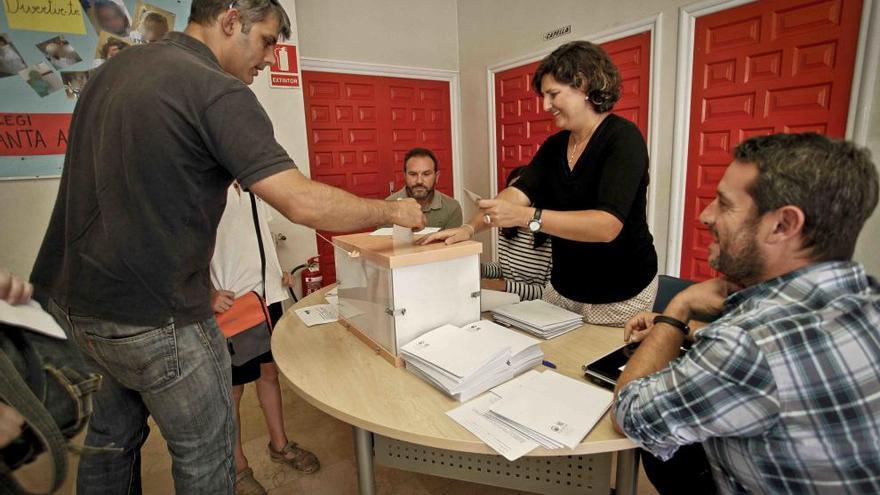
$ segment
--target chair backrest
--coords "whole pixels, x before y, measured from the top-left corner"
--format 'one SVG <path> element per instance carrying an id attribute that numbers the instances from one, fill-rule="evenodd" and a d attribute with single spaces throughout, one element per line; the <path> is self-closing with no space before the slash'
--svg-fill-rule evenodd
<path id="1" fill-rule="evenodd" d="M 695 283 L 694 281 L 666 275 L 659 275 L 657 295 L 656 296 L 652 311 L 658 313 L 662 312 L 675 295 L 682 290 Z"/>

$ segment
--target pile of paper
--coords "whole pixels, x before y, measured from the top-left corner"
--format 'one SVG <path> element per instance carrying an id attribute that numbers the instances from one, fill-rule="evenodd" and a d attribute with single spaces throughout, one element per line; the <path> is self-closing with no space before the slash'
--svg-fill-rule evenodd
<path id="1" fill-rule="evenodd" d="M 553 338 L 579 327 L 583 324 L 583 317 L 578 314 L 553 305 L 542 300 L 530 300 L 504 306 L 492 310 L 495 321 L 502 324 L 518 328 L 545 339 Z"/>
<path id="2" fill-rule="evenodd" d="M 567 448 L 574 449 L 602 417 L 611 405 L 613 393 L 582 381 L 548 370 L 542 373 L 531 371 L 495 388 L 491 392 L 446 413 L 506 458 L 512 461 L 526 454 L 539 445 L 549 449 Z"/>
<path id="3" fill-rule="evenodd" d="M 461 401 L 467 400 L 505 381 L 540 363 L 544 355 L 537 340 L 485 320 L 461 327 L 445 325 L 426 333 L 401 347 L 400 354 L 405 361 L 407 369 L 446 393 Z"/>

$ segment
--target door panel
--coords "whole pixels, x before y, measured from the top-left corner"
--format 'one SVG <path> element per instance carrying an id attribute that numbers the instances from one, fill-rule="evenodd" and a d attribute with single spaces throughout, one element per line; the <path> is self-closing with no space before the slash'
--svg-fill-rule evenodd
<path id="1" fill-rule="evenodd" d="M 403 157 L 408 150 L 417 146 L 429 148 L 436 154 L 441 175 L 437 189 L 453 196 L 451 129 L 448 82 L 332 73 L 312 71 L 302 71 L 311 179 L 335 186 L 362 197 L 383 199 L 392 191 L 403 187 Z M 317 243 L 325 285 L 336 281 L 332 246 L 319 237 Z M 328 239 L 335 234 L 320 232 Z"/>
<path id="2" fill-rule="evenodd" d="M 748 137 L 783 132 L 817 132 L 836 137 L 844 137 L 861 11 L 861 2 L 846 0 L 819 1 L 788 0 L 757 2 L 699 18 L 696 23 L 683 237 L 682 242 L 681 277 L 702 280 L 716 275 L 708 264 L 708 247 L 712 240 L 710 233 L 698 220 L 701 210 L 714 199 L 716 185 L 730 161 L 734 147 Z"/>
<path id="3" fill-rule="evenodd" d="M 534 92 L 531 86 L 532 77 L 540 61 L 495 73 L 496 168 L 497 191 L 503 190 L 507 175 L 512 169 L 528 164 L 534 154 L 546 138 L 558 131 L 549 113 L 543 111 L 541 100 Z M 647 136 L 650 65 L 650 33 L 646 32 L 601 44 L 618 67 L 623 81 L 621 98 L 615 106 L 613 112 L 636 123 L 644 136 Z"/>

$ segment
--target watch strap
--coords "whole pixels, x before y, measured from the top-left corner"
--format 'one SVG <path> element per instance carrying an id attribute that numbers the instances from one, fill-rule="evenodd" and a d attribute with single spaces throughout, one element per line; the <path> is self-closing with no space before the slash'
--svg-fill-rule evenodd
<path id="1" fill-rule="evenodd" d="M 653 321 L 654 324 L 661 323 L 665 323 L 674 327 L 678 329 L 687 337 L 690 332 L 690 328 L 688 324 L 678 319 L 661 314 L 656 316 Z"/>

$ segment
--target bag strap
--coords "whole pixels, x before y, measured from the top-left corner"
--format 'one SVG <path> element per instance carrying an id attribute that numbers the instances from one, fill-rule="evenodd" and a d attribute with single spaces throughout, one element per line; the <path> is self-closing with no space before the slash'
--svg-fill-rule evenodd
<path id="1" fill-rule="evenodd" d="M 267 299 L 266 286 L 265 282 L 266 278 L 266 262 L 264 249 L 257 207 L 256 198 L 252 192 L 248 191 L 251 199 L 252 212 L 257 238 L 261 260 L 262 292 L 262 297 L 264 304 Z"/>
<path id="2" fill-rule="evenodd" d="M 33 432 L 47 448 L 53 467 L 51 482 L 51 486 L 46 494 L 55 492 L 61 485 L 66 475 L 68 462 L 65 447 L 65 440 L 57 425 L 49 412 L 24 381 L 5 352 L 0 351 L 0 397 L 10 406 L 14 408 L 22 415 Z M 5 463 L 0 463 L 0 493 L 9 493 L 32 494 L 18 485 Z"/>

